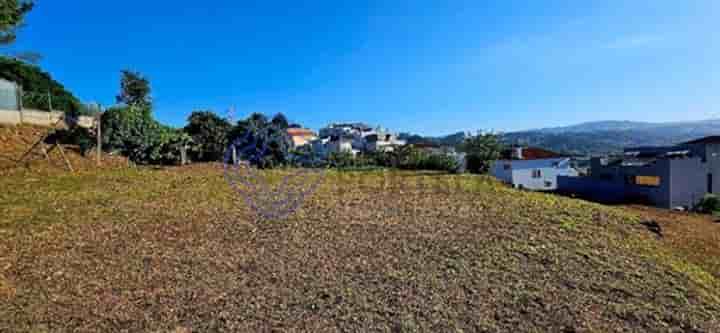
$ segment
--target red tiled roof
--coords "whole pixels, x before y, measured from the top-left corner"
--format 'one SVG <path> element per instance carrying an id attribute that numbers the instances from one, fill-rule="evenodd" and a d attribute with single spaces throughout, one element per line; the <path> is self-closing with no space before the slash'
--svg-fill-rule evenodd
<path id="1" fill-rule="evenodd" d="M 557 153 L 547 150 L 541 148 L 533 147 L 528 147 L 526 148 L 522 148 L 522 156 L 521 160 L 533 160 L 544 159 L 559 158 L 568 157 L 568 156 Z M 513 157 L 514 149 L 503 151 L 503 158 L 508 159 L 518 159 Z"/>
<path id="2" fill-rule="evenodd" d="M 301 128 L 289 128 L 288 127 L 287 132 L 290 136 L 314 136 L 315 134 L 312 130 Z"/>

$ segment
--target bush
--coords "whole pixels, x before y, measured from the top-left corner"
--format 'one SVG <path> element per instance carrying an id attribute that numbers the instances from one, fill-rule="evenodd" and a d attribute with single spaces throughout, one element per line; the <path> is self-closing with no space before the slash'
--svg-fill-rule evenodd
<path id="1" fill-rule="evenodd" d="M 180 146 L 189 145 L 192 141 L 189 135 L 179 130 L 162 125 L 153 119 L 149 111 L 143 108 L 117 107 L 108 110 L 102 117 L 103 149 L 114 151 L 118 151 L 134 162 L 140 164 L 177 164 L 180 160 Z"/>
<path id="2" fill-rule="evenodd" d="M 718 196 L 711 194 L 707 194 L 698 204 L 695 209 L 696 211 L 707 214 L 711 214 L 720 212 L 720 199 Z"/>
<path id="3" fill-rule="evenodd" d="M 396 168 L 408 170 L 428 170 L 452 172 L 456 172 L 459 168 L 459 164 L 453 156 L 444 154 L 434 154 L 423 151 L 407 146 L 391 152 L 373 152 L 362 154 L 355 156 L 349 153 L 331 153 L 327 160 L 327 165 L 332 168 L 357 169 L 380 168 Z"/>

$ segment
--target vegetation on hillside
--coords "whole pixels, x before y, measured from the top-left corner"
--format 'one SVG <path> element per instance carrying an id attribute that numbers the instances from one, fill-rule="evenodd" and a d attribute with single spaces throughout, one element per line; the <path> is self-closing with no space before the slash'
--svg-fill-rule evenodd
<path id="1" fill-rule="evenodd" d="M 22 99 L 23 106 L 27 108 L 43 110 L 50 110 L 51 104 L 53 110 L 71 113 L 75 113 L 84 108 L 78 99 L 60 83 L 54 80 L 49 73 L 43 71 L 40 67 L 17 60 L 6 57 L 0 56 L 0 78 L 14 82 L 21 86 L 23 94 Z"/>

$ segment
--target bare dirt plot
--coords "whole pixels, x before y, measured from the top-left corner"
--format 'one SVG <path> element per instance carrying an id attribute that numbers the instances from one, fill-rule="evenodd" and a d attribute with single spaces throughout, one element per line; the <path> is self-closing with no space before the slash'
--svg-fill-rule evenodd
<path id="1" fill-rule="evenodd" d="M 686 257 L 689 261 L 700 264 L 711 274 L 720 280 L 720 222 L 714 216 L 672 211 L 642 206 L 629 206 L 629 210 L 638 214 L 645 221 L 652 221 L 657 222 L 661 229 L 661 242 Z"/>
<path id="2" fill-rule="evenodd" d="M 383 183 L 386 173 L 330 174 L 317 194 L 290 220 L 258 224 L 223 179 L 218 165 L 183 168 L 124 170 L 52 177 L 45 182 L 29 184 L 19 178 L 2 178 L 2 186 L 13 186 L 16 191 L 0 193 L 0 274 L 3 280 L 0 307 L 0 331 L 327 331 L 476 331 L 499 332 L 577 331 L 584 332 L 631 331 L 717 332 L 719 327 L 720 289 L 710 272 L 674 253 L 636 225 L 642 220 L 635 214 L 619 209 L 548 195 L 510 190 L 483 177 L 401 174 L 402 182 Z M 454 183 L 452 191 L 431 186 L 433 182 Z"/>

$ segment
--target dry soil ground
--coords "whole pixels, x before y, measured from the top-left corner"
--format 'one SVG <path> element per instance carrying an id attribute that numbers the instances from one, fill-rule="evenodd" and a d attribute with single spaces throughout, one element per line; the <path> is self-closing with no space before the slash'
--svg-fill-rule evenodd
<path id="1" fill-rule="evenodd" d="M 608 207 L 567 198 L 508 189 L 484 177 L 391 172 L 329 173 L 318 191 L 288 220 L 258 223 L 241 198 L 226 183 L 219 165 L 200 165 L 182 168 L 90 171 L 75 175 L 56 174 L 47 178 L 18 174 L 0 179 L 0 331 L 141 331 L 162 332 L 171 331 L 452 332 L 720 332 L 720 272 L 717 261 L 699 253 L 717 254 L 717 243 L 697 232 L 718 236 L 716 225 L 702 225 L 700 231 L 690 222 L 665 218 L 665 214 L 633 208 Z M 662 224 L 663 239 L 639 223 L 651 218 Z M 277 179 L 277 172 L 265 175 Z"/>

